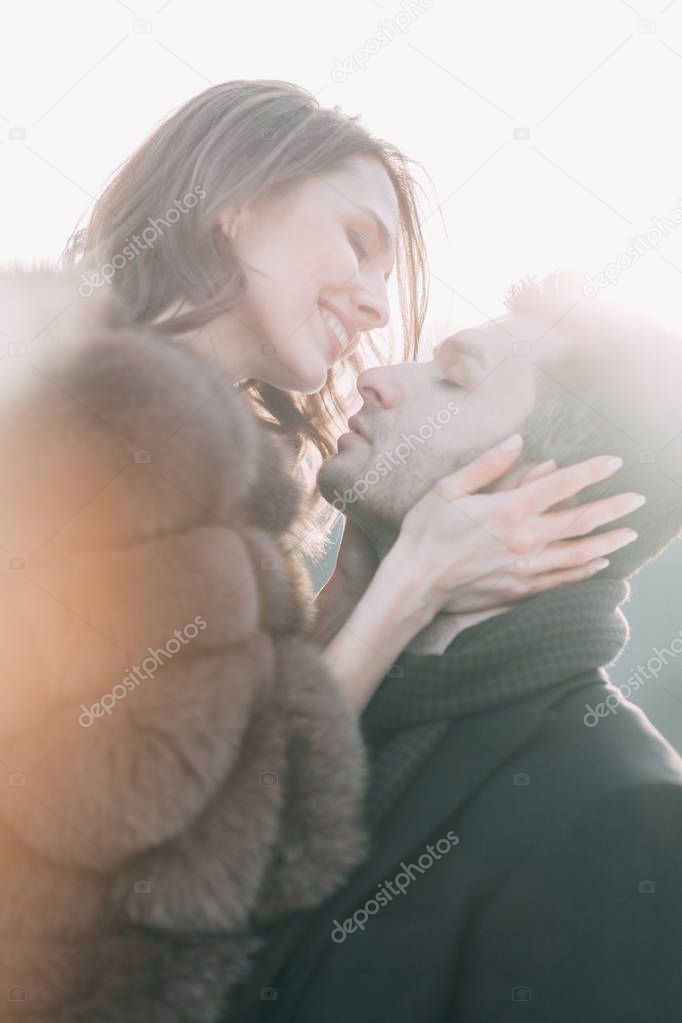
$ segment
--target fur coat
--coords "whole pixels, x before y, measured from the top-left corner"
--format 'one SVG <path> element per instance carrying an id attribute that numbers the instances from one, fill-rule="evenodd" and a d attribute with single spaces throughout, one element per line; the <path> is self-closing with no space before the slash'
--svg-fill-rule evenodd
<path id="1" fill-rule="evenodd" d="M 0 437 L 0 631 L 0 877 L 0 1018 L 45 1023 L 188 1023 L 225 1018 L 231 986 L 246 974 L 256 942 L 253 926 L 316 904 L 335 890 L 365 853 L 359 820 L 364 778 L 363 753 L 355 714 L 326 672 L 319 651 L 306 639 L 311 603 L 306 573 L 287 536 L 300 504 L 284 449 L 225 378 L 187 347 L 129 321 L 108 288 L 82 299 L 71 276 L 40 269 L 0 273 Z"/>

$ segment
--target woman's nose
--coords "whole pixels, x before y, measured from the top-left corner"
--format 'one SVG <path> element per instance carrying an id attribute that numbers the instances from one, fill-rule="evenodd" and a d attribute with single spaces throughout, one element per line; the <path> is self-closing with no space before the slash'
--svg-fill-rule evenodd
<path id="1" fill-rule="evenodd" d="M 386 285 L 382 278 L 381 283 L 372 287 L 366 286 L 355 296 L 355 301 L 358 317 L 362 324 L 360 329 L 364 331 L 383 328 L 389 323 L 390 309 Z"/>
<path id="2" fill-rule="evenodd" d="M 361 372 L 357 378 L 357 388 L 365 403 L 369 405 L 379 406 L 385 409 L 394 408 L 401 400 L 402 392 L 396 370 L 400 367 L 372 367 Z"/>

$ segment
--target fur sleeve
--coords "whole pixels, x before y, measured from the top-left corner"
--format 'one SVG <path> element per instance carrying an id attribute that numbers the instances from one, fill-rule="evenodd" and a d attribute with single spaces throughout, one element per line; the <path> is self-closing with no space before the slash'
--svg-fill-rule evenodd
<path id="1" fill-rule="evenodd" d="M 247 541 L 242 504 L 257 476 L 259 452 L 254 418 L 235 391 L 185 348 L 131 325 L 101 297 L 75 299 L 72 286 L 46 273 L 0 277 L 1 327 L 25 338 L 22 357 L 4 360 L 0 391 L 0 457 L 5 470 L 0 486 L 0 517 L 9 566 L 0 577 L 0 736 L 16 782 L 0 792 L 0 814 L 26 841 L 55 858 L 104 870 L 180 832 L 207 804 L 234 761 L 255 703 L 267 698 L 263 680 L 271 676 L 272 642 L 263 631 L 254 551 Z"/>

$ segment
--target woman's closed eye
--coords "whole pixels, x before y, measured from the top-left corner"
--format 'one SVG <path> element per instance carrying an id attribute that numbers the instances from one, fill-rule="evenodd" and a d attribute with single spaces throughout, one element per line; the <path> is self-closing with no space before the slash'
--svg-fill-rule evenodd
<path id="1" fill-rule="evenodd" d="M 352 230 L 348 230 L 347 233 L 349 240 L 360 260 L 363 261 L 369 258 L 369 252 L 358 233 Z"/>
<path id="2" fill-rule="evenodd" d="M 354 230 L 348 228 L 347 233 L 348 238 L 358 257 L 359 263 L 363 264 L 372 258 L 369 244 L 364 242 L 361 236 Z M 392 273 L 393 265 L 391 265 L 391 269 L 387 270 L 384 274 L 384 280 L 388 281 Z"/>

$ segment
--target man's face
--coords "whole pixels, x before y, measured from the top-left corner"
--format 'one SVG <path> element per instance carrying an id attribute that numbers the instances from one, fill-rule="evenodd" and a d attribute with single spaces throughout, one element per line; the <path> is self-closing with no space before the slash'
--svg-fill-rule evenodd
<path id="1" fill-rule="evenodd" d="M 408 510 L 439 478 L 461 467 L 482 451 L 518 431 L 535 404 L 537 369 L 529 357 L 529 343 L 537 337 L 538 327 L 529 320 L 510 315 L 452 335 L 436 348 L 432 362 L 398 364 L 366 370 L 358 376 L 357 386 L 365 404 L 349 422 L 350 431 L 339 439 L 338 453 L 322 466 L 319 476 L 320 491 L 331 504 L 363 525 L 378 521 L 397 527 Z"/>

